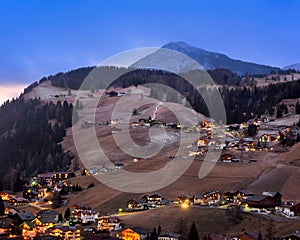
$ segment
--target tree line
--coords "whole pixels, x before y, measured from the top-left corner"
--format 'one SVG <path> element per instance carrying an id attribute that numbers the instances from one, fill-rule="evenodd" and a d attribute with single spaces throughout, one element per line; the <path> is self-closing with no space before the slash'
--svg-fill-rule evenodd
<path id="1" fill-rule="evenodd" d="M 63 171 L 68 169 L 74 157 L 72 153 L 66 152 L 62 149 L 61 142 L 66 134 L 66 129 L 72 126 L 72 121 L 73 105 L 66 102 L 61 103 L 59 100 L 56 105 L 52 102 L 48 103 L 42 103 L 38 98 L 26 101 L 22 97 L 11 102 L 7 102 L 0 107 L 0 187 L 12 190 L 18 188 L 21 183 L 20 178 L 25 178 L 40 173 L 50 171 Z"/>

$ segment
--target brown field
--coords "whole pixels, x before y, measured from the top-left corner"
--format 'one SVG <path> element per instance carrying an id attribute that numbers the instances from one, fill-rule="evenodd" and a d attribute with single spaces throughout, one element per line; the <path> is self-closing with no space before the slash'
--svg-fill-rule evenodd
<path id="1" fill-rule="evenodd" d="M 246 232 L 251 233 L 257 233 L 260 231 L 265 235 L 271 218 L 252 214 L 244 214 L 242 221 L 237 224 L 233 223 L 231 219 L 226 212 L 226 210 L 209 208 L 193 208 L 183 209 L 177 206 L 169 206 L 146 211 L 148 212 L 141 212 L 129 215 L 119 217 L 125 222 L 127 226 L 139 226 L 146 229 L 152 229 L 160 224 L 163 231 L 174 231 L 178 230 L 178 226 L 183 222 L 187 229 L 189 228 L 194 220 L 200 236 L 211 234 L 209 233 L 217 233 L 221 234 L 225 232 L 229 235 L 238 235 Z M 295 221 L 283 219 L 279 219 L 274 223 L 276 235 L 281 235 L 293 232 L 300 228 L 300 221 Z"/>

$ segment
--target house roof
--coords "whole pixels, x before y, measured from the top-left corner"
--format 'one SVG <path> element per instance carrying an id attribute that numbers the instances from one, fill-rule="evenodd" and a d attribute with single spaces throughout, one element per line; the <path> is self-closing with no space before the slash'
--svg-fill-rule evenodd
<path id="1" fill-rule="evenodd" d="M 48 173 L 44 173 L 38 174 L 38 177 L 43 178 L 51 178 L 55 175 L 53 174 L 69 174 L 72 172 L 46 172 Z"/>
<path id="2" fill-rule="evenodd" d="M 71 231 L 73 232 L 77 230 L 78 229 L 74 226 L 54 226 L 50 228 L 47 230 L 52 231 L 57 229 L 62 231 L 63 232 Z"/>
<path id="3" fill-rule="evenodd" d="M 22 221 L 29 221 L 34 219 L 35 217 L 35 215 L 31 212 L 18 212 L 20 213 L 16 213 Z"/>
<path id="4" fill-rule="evenodd" d="M 51 223 L 57 223 L 57 221 L 56 216 L 52 215 L 42 215 L 44 216 L 40 216 L 35 219 L 39 220 L 42 224 Z"/>
<path id="5" fill-rule="evenodd" d="M 53 216 L 58 216 L 59 214 L 59 212 L 55 210 L 47 209 L 46 210 L 42 210 L 37 213 L 37 216 L 47 216 L 51 215 L 51 216 L 55 215 Z"/>
<path id="6" fill-rule="evenodd" d="M 253 201 L 257 201 L 258 202 L 263 200 L 268 197 L 270 196 L 264 195 L 252 195 L 254 196 L 250 196 L 248 199 L 248 200 Z"/>
<path id="7" fill-rule="evenodd" d="M 245 195 L 254 195 L 254 193 L 248 190 L 241 190 L 239 191 Z"/>
<path id="8" fill-rule="evenodd" d="M 295 231 L 297 232 L 288 235 L 282 236 L 281 239 L 283 238 L 296 237 L 300 238 L 300 232 L 299 231 Z"/>
<path id="9" fill-rule="evenodd" d="M 177 233 L 171 232 L 168 233 L 160 235 L 160 237 L 168 237 L 177 238 L 181 238 L 182 236 L 182 235 Z"/>
<path id="10" fill-rule="evenodd" d="M 21 226 L 25 224 L 28 225 L 32 230 L 35 226 L 35 224 L 33 222 L 29 221 L 24 221 L 21 225 Z"/>
<path id="11" fill-rule="evenodd" d="M 141 235 L 145 235 L 149 233 L 148 231 L 139 227 L 131 227 L 133 228 L 128 228 L 130 229 L 137 233 Z"/>
<path id="12" fill-rule="evenodd" d="M 269 196 L 273 197 L 278 194 L 281 196 L 283 196 L 278 192 L 271 192 L 266 191 L 262 192 L 262 195 Z"/>
<path id="13" fill-rule="evenodd" d="M 111 223 L 115 223 L 120 222 L 120 219 L 117 217 L 111 216 L 109 217 L 102 217 L 98 220 L 106 220 Z"/>
<path id="14" fill-rule="evenodd" d="M 151 194 L 149 195 L 148 196 L 148 197 L 157 198 L 161 198 L 161 196 L 157 194 Z"/>

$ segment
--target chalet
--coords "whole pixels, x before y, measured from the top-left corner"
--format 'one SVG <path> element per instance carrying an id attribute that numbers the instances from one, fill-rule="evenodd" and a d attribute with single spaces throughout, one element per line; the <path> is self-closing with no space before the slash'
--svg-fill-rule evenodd
<path id="1" fill-rule="evenodd" d="M 23 198 L 27 199 L 29 200 L 38 198 L 39 194 L 38 189 L 31 187 L 28 188 L 23 191 Z"/>
<path id="2" fill-rule="evenodd" d="M 32 212 L 20 212 L 15 214 L 14 213 L 13 217 L 15 224 L 15 225 L 19 225 L 26 221 L 30 221 L 34 220 L 35 216 Z"/>
<path id="3" fill-rule="evenodd" d="M 110 216 L 111 217 L 101 217 L 98 221 L 97 229 L 101 231 L 105 230 L 112 231 L 117 231 L 122 229 L 121 223 L 119 218 Z"/>
<path id="4" fill-rule="evenodd" d="M 51 173 L 44 173 L 38 174 L 38 181 L 40 185 L 52 185 L 53 177 L 53 173 L 49 172 Z"/>
<path id="5" fill-rule="evenodd" d="M 281 194 L 278 192 L 271 192 L 265 191 L 261 193 L 263 194 L 262 195 L 266 196 L 270 196 L 270 197 L 274 198 L 275 201 L 277 206 L 278 206 L 282 203 L 281 198 L 282 198 L 282 194 Z"/>
<path id="6" fill-rule="evenodd" d="M 279 207 L 279 208 L 284 215 L 285 213 L 285 215 L 290 217 L 299 216 L 300 214 L 300 202 L 288 202 L 284 204 Z"/>
<path id="7" fill-rule="evenodd" d="M 297 232 L 287 235 L 283 236 L 278 239 L 282 240 L 299 240 L 300 238 L 300 233 L 299 231 L 295 231 Z"/>
<path id="8" fill-rule="evenodd" d="M 264 143 L 273 142 L 277 142 L 279 140 L 280 136 L 278 133 L 263 133 L 259 134 L 258 132 L 257 137 L 259 142 Z"/>
<path id="9" fill-rule="evenodd" d="M 127 202 L 127 208 L 129 211 L 133 211 L 148 210 L 148 206 L 146 201 L 143 199 L 132 199 Z"/>
<path id="10" fill-rule="evenodd" d="M 149 234 L 149 232 L 143 229 L 138 227 L 133 227 L 135 228 L 127 228 L 122 231 L 122 239 L 125 240 L 141 240 L 146 239 Z"/>
<path id="11" fill-rule="evenodd" d="M 22 233 L 22 237 L 25 239 L 32 239 L 37 236 L 37 231 L 35 225 L 35 224 L 30 221 L 25 221 L 20 225 Z"/>
<path id="12" fill-rule="evenodd" d="M 169 233 L 163 234 L 161 234 L 158 238 L 158 240 L 183 240 L 184 238 L 181 234 L 170 232 Z"/>
<path id="13" fill-rule="evenodd" d="M 58 223 L 59 214 L 61 214 L 57 211 L 55 210 L 46 209 L 48 210 L 42 210 L 37 213 L 37 217 L 39 218 L 43 218 L 48 220 L 48 222 Z"/>
<path id="14" fill-rule="evenodd" d="M 233 156 L 233 155 L 226 153 L 227 154 L 222 154 L 220 157 L 220 161 L 223 162 L 231 162 L 234 157 Z"/>
<path id="15" fill-rule="evenodd" d="M 11 234 L 12 233 L 13 225 L 3 222 L 0 222 L 0 236 L 7 236 Z"/>
<path id="16" fill-rule="evenodd" d="M 177 202 L 181 204 L 181 203 L 185 203 L 191 205 L 194 203 L 194 196 L 187 194 L 177 197 Z"/>
<path id="17" fill-rule="evenodd" d="M 278 204 L 275 198 L 271 196 L 265 195 L 253 195 L 247 199 L 247 205 L 248 203 L 249 207 L 262 208 L 270 208 L 274 209 Z"/>
<path id="18" fill-rule="evenodd" d="M 209 144 L 209 140 L 205 138 L 200 138 L 197 142 L 197 146 L 200 147 L 207 147 Z"/>
<path id="19" fill-rule="evenodd" d="M 47 231 L 50 235 L 51 236 L 59 237 L 60 239 L 65 240 L 70 240 L 68 239 L 76 240 L 80 240 L 80 238 L 81 232 L 79 228 L 70 226 L 54 226 L 50 228 Z"/>
<path id="20" fill-rule="evenodd" d="M 97 211 L 93 210 L 84 210 L 82 211 L 81 211 L 80 215 L 80 219 L 83 224 L 94 222 L 98 219 L 99 215 L 99 213 Z"/>
<path id="21" fill-rule="evenodd" d="M 40 185 L 51 185 L 58 182 L 64 181 L 70 178 L 75 177 L 75 174 L 72 172 L 47 172 L 49 173 L 44 173 L 38 174 L 38 181 Z"/>
<path id="22" fill-rule="evenodd" d="M 143 198 L 145 199 L 147 203 L 152 204 L 161 204 L 161 203 L 163 199 L 160 195 L 156 194 L 151 194 L 149 195 L 145 195 Z"/>
<path id="23" fill-rule="evenodd" d="M 253 193 L 247 190 L 241 190 L 237 191 L 233 191 L 227 192 L 224 194 L 224 199 L 230 202 L 240 202 L 247 199 L 248 198 L 254 195 Z"/>
<path id="24" fill-rule="evenodd" d="M 209 121 L 205 120 L 201 120 L 203 121 L 199 122 L 198 127 L 201 128 L 212 128 L 213 126 L 213 124 Z"/>
<path id="25" fill-rule="evenodd" d="M 41 217 L 37 217 L 31 222 L 34 223 L 36 228 L 37 234 L 45 234 L 47 229 L 51 228 L 52 227 L 57 224 L 57 221 L 52 217 L 45 216 Z"/>
<path id="26" fill-rule="evenodd" d="M 210 192 L 206 192 L 200 195 L 195 195 L 194 198 L 194 204 L 197 205 L 212 205 L 220 201 L 221 196 L 219 192 L 217 191 L 214 191 Z"/>
<path id="27" fill-rule="evenodd" d="M 87 205 L 74 205 L 72 211 L 72 215 L 76 218 L 80 218 L 81 214 L 81 212 L 87 210 L 91 210 L 91 207 Z"/>
<path id="28" fill-rule="evenodd" d="M 56 172 L 54 173 L 53 174 L 53 182 L 60 182 L 68 179 L 71 178 L 75 177 L 75 174 L 72 172 Z"/>

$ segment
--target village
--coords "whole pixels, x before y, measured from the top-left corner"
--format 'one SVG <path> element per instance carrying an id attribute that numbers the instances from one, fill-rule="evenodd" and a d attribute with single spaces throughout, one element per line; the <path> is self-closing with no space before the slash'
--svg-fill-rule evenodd
<path id="1" fill-rule="evenodd" d="M 144 195 L 139 198 L 129 199 L 126 203 L 127 207 L 123 209 L 116 206 L 115 213 L 110 215 L 102 215 L 96 210 L 85 204 L 76 204 L 62 212 L 55 210 L 58 206 L 67 204 L 69 194 L 73 194 L 77 191 L 82 191 L 81 187 L 71 183 L 76 174 L 69 172 L 54 172 L 52 173 L 43 173 L 33 177 L 30 183 L 24 186 L 24 190 L 21 196 L 10 191 L 2 191 L 0 195 L 5 207 L 3 210 L 3 216 L 0 220 L 0 233 L 1 237 L 27 239 L 45 239 L 38 237 L 46 236 L 50 239 L 120 239 L 128 240 L 137 239 L 148 239 L 152 233 L 152 229 L 143 229 L 139 226 L 128 226 L 122 220 L 122 216 L 139 213 L 145 214 L 153 209 L 160 209 L 170 207 L 183 211 L 186 209 L 216 209 L 220 211 L 234 212 L 234 217 L 238 218 L 240 214 L 250 214 L 259 215 L 270 218 L 285 218 L 296 221 L 300 219 L 300 201 L 283 201 L 284 197 L 278 192 L 264 191 L 260 193 L 253 193 L 247 190 L 237 190 L 226 192 L 215 190 L 206 192 L 183 194 L 174 199 L 166 199 L 158 193 L 152 193 Z M 177 232 L 167 232 L 161 231 L 156 238 L 160 240 L 178 240 L 185 239 L 185 236 Z M 249 236 L 229 236 L 225 235 L 211 234 L 210 239 L 246 239 L 257 239 Z M 291 233 L 291 235 L 283 236 L 279 239 L 299 239 L 299 233 Z M 34 213 L 30 211 L 26 211 L 27 207 L 33 207 L 39 209 Z M 67 194 L 62 194 L 65 190 Z M 91 183 L 89 187 L 93 187 Z"/>
<path id="2" fill-rule="evenodd" d="M 246 214 L 271 218 L 287 219 L 296 221 L 300 220 L 300 201 L 285 201 L 282 194 L 271 189 L 260 192 L 252 192 L 246 189 L 236 189 L 224 192 L 220 189 L 213 189 L 209 191 L 188 193 L 184 192 L 175 199 L 167 199 L 158 193 L 149 193 L 140 197 L 126 200 L 126 208 L 115 206 L 115 211 L 108 215 L 103 214 L 78 199 L 77 204 L 69 205 L 70 196 L 89 188 L 93 188 L 94 184 L 90 183 L 85 189 L 72 180 L 78 176 L 91 176 L 105 172 L 118 170 L 126 167 L 127 162 L 118 161 L 114 163 L 114 169 L 109 169 L 104 166 L 98 169 L 85 169 L 81 172 L 52 172 L 40 173 L 30 179 L 23 187 L 23 192 L 14 193 L 10 191 L 2 191 L 0 195 L 4 203 L 3 216 L 0 220 L 0 237 L 27 239 L 41 239 L 46 236 L 50 239 L 113 239 L 136 240 L 150 239 L 153 229 L 144 229 L 137 225 L 129 225 L 122 220 L 123 216 L 139 214 L 144 214 L 155 209 L 159 210 L 163 208 L 173 208 L 177 211 L 183 211 L 187 209 L 214 209 L 221 211 L 234 212 L 235 218 L 239 218 L 239 214 Z M 176 123 L 159 120 L 155 117 L 141 118 L 130 123 L 129 128 L 134 129 L 150 128 L 154 126 L 168 129 L 172 131 L 183 131 L 187 133 L 199 133 L 199 139 L 194 143 L 193 150 L 189 151 L 189 156 L 201 161 L 210 148 L 222 152 L 219 158 L 215 160 L 219 164 L 233 165 L 240 164 L 257 164 L 259 160 L 255 157 L 264 152 L 287 152 L 291 146 L 300 140 L 297 115 L 291 115 L 286 118 L 289 118 L 289 124 L 278 119 L 273 119 L 267 115 L 252 119 L 244 123 L 224 126 L 225 131 L 218 131 L 220 127 L 208 119 L 204 119 L 191 126 L 182 126 Z M 83 121 L 81 128 L 85 129 L 96 125 L 110 127 L 113 134 L 121 130 L 116 127 L 123 119 L 115 119 L 100 123 L 95 123 L 87 121 Z M 181 240 L 187 238 L 175 229 L 171 231 L 159 231 L 154 239 L 165 240 Z M 209 237 L 213 240 L 242 239 L 256 239 L 249 236 L 218 234 L 211 233 Z M 278 239 L 300 239 L 300 233 L 291 233 L 291 235 L 283 236 Z M 68 206 L 65 211 L 55 210 L 61 206 Z M 133 158 L 131 162 L 138 162 L 146 159 Z M 109 97 L 120 96 L 115 92 L 110 92 Z M 168 160 L 178 157 L 170 154 Z M 138 109 L 134 110 L 133 115 L 138 115 Z"/>

